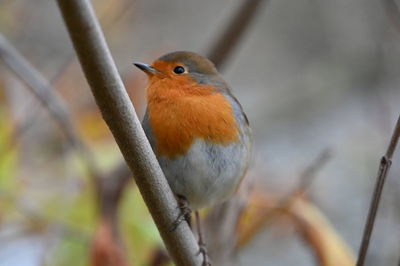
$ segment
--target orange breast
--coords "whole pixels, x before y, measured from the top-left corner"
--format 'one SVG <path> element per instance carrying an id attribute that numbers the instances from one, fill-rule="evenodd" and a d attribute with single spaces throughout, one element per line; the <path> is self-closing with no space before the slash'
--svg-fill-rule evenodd
<path id="1" fill-rule="evenodd" d="M 156 141 L 156 154 L 170 157 L 174 157 L 183 154 L 188 150 L 195 139 L 199 138 L 215 144 L 228 145 L 238 139 L 238 129 L 230 103 L 226 100 L 224 96 L 211 87 L 202 85 L 195 85 L 187 80 L 172 80 L 164 79 L 149 83 L 148 92 L 148 116 L 151 128 Z"/>

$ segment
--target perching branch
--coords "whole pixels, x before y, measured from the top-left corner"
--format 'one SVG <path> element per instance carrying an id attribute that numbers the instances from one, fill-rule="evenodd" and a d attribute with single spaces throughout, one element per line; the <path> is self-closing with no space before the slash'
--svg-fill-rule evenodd
<path id="1" fill-rule="evenodd" d="M 381 196 L 383 189 L 384 183 L 391 166 L 392 162 L 392 158 L 397 145 L 398 141 L 400 137 L 400 116 L 399 116 L 388 147 L 385 155 L 381 159 L 377 179 L 369 209 L 369 211 L 367 219 L 359 252 L 356 266 L 363 266 L 365 261 L 366 256 L 368 249 L 371 236 L 374 226 L 376 216 L 378 209 Z"/>
<path id="2" fill-rule="evenodd" d="M 133 173 L 138 187 L 163 239 L 165 244 L 175 263 L 182 266 L 201 265 L 202 257 L 197 255 L 199 248 L 187 223 L 182 223 L 175 231 L 170 231 L 171 226 L 179 214 L 178 205 L 170 188 L 153 153 L 118 73 L 91 5 L 88 0 L 58 0 L 58 4 L 84 72 L 104 119 L 111 130 L 122 153 Z"/>

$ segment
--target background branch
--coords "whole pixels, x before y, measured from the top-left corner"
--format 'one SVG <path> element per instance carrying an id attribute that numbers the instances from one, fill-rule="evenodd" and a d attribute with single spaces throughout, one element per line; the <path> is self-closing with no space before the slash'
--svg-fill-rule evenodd
<path id="1" fill-rule="evenodd" d="M 388 18 L 391 23 L 396 30 L 400 33 L 400 11 L 398 6 L 394 0 L 382 0 L 382 3 Z"/>
<path id="2" fill-rule="evenodd" d="M 133 172 L 138 187 L 155 222 L 167 248 L 177 265 L 200 265 L 202 258 L 196 255 L 199 249 L 195 239 L 188 225 L 183 222 L 174 232 L 169 230 L 179 213 L 177 203 L 171 191 L 146 138 L 140 123 L 123 85 L 89 1 L 83 0 L 58 0 L 58 4 L 86 77 L 105 121 L 111 130 L 124 157 Z"/>
<path id="3" fill-rule="evenodd" d="M 332 151 L 328 148 L 325 148 L 301 173 L 295 187 L 285 196 L 278 200 L 274 200 L 273 207 L 267 208 L 262 207 L 262 212 L 257 214 L 257 218 L 252 221 L 253 226 L 249 226 L 246 233 L 240 233 L 236 245 L 236 249 L 241 248 L 244 244 L 249 242 L 259 231 L 275 222 L 289 211 L 290 211 L 293 206 L 298 199 L 304 197 L 307 191 L 319 173 L 331 158 Z M 252 198 L 257 198 L 258 191 L 255 188 L 250 195 L 249 203 L 246 209 L 248 209 Z M 239 225 L 243 223 L 245 214 L 241 214 L 241 220 L 238 221 Z M 271 205 L 269 202 L 267 205 Z"/>
<path id="4" fill-rule="evenodd" d="M 91 175 L 96 176 L 97 172 L 93 156 L 81 140 L 79 136 L 66 106 L 62 99 L 59 96 L 52 88 L 48 81 L 44 78 L 42 74 L 37 71 L 35 67 L 30 64 L 12 45 L 4 36 L 0 34 L 0 57 L 28 87 L 36 98 L 50 114 L 58 124 L 62 130 L 70 144 L 79 151 L 81 156 L 85 162 Z"/>
<path id="5" fill-rule="evenodd" d="M 108 255 L 115 254 L 113 257 L 121 257 L 118 261 L 118 265 L 125 265 L 123 253 L 119 239 L 117 212 L 123 189 L 131 179 L 131 172 L 124 161 L 118 164 L 114 169 L 104 174 L 98 168 L 93 154 L 81 139 L 74 125 L 69 112 L 63 100 L 39 71 L 32 65 L 7 41 L 5 37 L 0 35 L 0 56 L 17 75 L 22 80 L 28 85 L 27 87 L 34 93 L 35 97 L 52 116 L 51 116 L 60 127 L 66 136 L 67 140 L 80 155 L 89 173 L 91 179 L 96 188 L 96 192 L 99 204 L 99 214 L 100 218 L 98 227 L 99 231 L 95 236 L 93 243 L 93 254 L 103 253 Z M 16 139 L 30 128 L 36 120 L 36 115 L 21 125 L 22 128 L 18 128 L 13 136 L 12 141 L 8 143 L 8 149 L 16 144 Z M 103 236 L 109 232 L 108 240 L 112 244 L 105 245 L 103 240 L 98 235 Z M 105 256 L 91 256 L 94 258 L 103 257 Z M 119 251 L 112 253 L 108 251 Z"/>
<path id="6" fill-rule="evenodd" d="M 324 148 L 320 153 L 314 161 L 303 170 L 299 178 L 298 184 L 297 185 L 293 190 L 292 192 L 288 194 L 287 199 L 289 199 L 299 195 L 302 196 L 311 185 L 322 168 L 328 163 L 332 156 L 332 152 L 330 148 Z"/>
<path id="7" fill-rule="evenodd" d="M 226 27 L 218 37 L 215 43 L 211 47 L 207 55 L 207 56 L 215 65 L 218 69 L 222 69 L 234 48 L 238 44 L 240 40 L 243 36 L 243 34 L 248 27 L 256 16 L 255 15 L 256 11 L 260 9 L 261 3 L 267 0 L 243 0 L 241 5 L 231 19 L 227 24 Z"/>

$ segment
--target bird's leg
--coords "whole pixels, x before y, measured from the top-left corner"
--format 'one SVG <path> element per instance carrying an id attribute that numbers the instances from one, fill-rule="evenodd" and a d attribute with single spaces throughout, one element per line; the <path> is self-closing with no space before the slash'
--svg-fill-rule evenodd
<path id="1" fill-rule="evenodd" d="M 191 212 L 192 212 L 189 206 L 188 200 L 184 196 L 180 195 L 177 195 L 178 207 L 180 209 L 180 213 L 178 217 L 174 222 L 172 225 L 171 231 L 174 231 L 179 225 L 183 220 L 186 220 L 189 225 L 190 228 L 191 226 Z"/>
<path id="2" fill-rule="evenodd" d="M 198 254 L 203 254 L 203 262 L 202 266 L 211 266 L 210 260 L 209 259 L 208 254 L 201 227 L 199 211 L 195 211 L 196 227 L 197 225 L 198 241 L 199 249 Z"/>

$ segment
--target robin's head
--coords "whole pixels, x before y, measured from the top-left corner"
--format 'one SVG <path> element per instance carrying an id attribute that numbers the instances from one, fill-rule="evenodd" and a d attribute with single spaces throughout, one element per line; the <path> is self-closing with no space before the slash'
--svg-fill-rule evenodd
<path id="1" fill-rule="evenodd" d="M 230 101 L 223 92 L 228 92 L 227 84 L 222 79 L 211 61 L 193 52 L 173 52 L 160 57 L 151 65 L 140 63 L 133 64 L 146 73 L 149 79 L 149 83 L 146 90 L 147 94 L 147 118 L 155 138 L 156 148 L 156 153 L 172 158 L 187 152 L 196 138 L 205 139 L 212 143 L 224 145 L 228 145 L 238 140 L 238 127 L 234 116 L 234 112 Z"/>
<path id="2" fill-rule="evenodd" d="M 207 84 L 218 76 L 218 73 L 214 65 L 211 61 L 204 57 L 192 52 L 182 51 L 174 52 L 164 55 L 158 59 L 151 65 L 140 63 L 133 63 L 136 66 L 147 74 L 150 80 L 166 79 L 174 80 L 178 82 L 195 82 L 199 84 Z"/>

